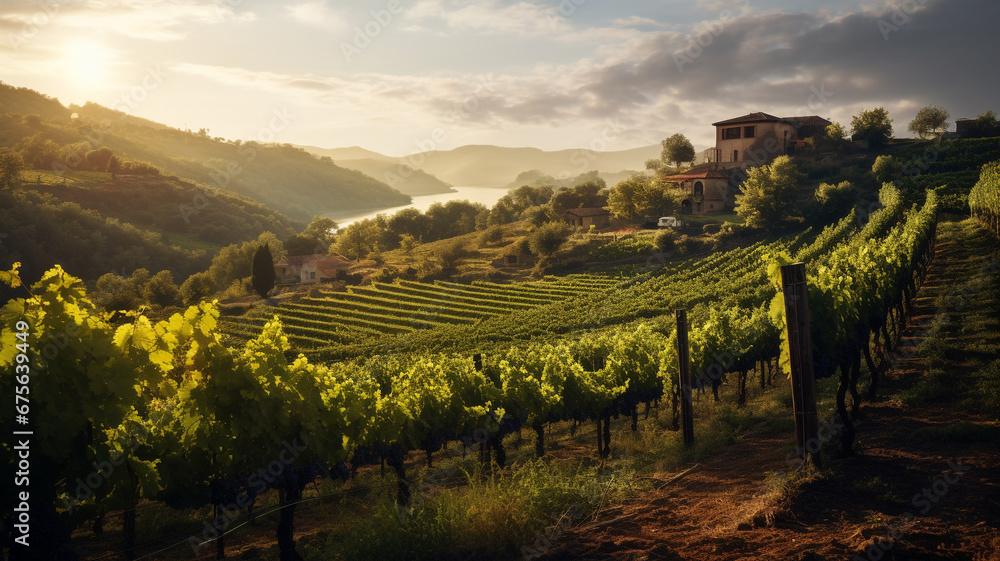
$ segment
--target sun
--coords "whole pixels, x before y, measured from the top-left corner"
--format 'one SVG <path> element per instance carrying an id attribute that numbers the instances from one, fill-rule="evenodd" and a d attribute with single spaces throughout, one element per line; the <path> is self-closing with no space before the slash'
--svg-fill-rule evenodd
<path id="1" fill-rule="evenodd" d="M 89 86 L 102 84 L 110 78 L 112 65 L 114 61 L 114 56 L 111 51 L 101 44 L 93 41 L 77 41 L 64 46 L 64 56 L 65 72 L 80 84 Z"/>

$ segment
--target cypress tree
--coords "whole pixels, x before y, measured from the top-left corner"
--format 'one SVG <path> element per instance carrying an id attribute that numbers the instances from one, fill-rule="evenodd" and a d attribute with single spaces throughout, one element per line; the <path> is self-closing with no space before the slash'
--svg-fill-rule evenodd
<path id="1" fill-rule="evenodd" d="M 273 258 L 268 245 L 265 243 L 258 247 L 253 256 L 251 272 L 251 283 L 254 290 L 262 298 L 266 298 L 269 291 L 275 286 L 276 276 L 273 263 Z"/>

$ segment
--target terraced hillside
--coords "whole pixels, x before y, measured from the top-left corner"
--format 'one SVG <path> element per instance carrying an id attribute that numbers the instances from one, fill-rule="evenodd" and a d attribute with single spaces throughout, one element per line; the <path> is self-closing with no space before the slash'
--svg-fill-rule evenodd
<path id="1" fill-rule="evenodd" d="M 348 344 L 386 335 L 398 335 L 445 325 L 463 325 L 474 324 L 486 318 L 527 310 L 575 297 L 608 292 L 620 286 L 620 281 L 610 277 L 590 275 L 572 275 L 521 283 L 498 283 L 479 281 L 469 284 L 436 281 L 432 283 L 401 281 L 349 288 L 346 292 L 321 292 L 319 296 L 303 298 L 295 302 L 278 306 L 260 306 L 243 316 L 222 318 L 219 322 L 225 333 L 238 341 L 258 336 L 263 325 L 276 315 L 280 317 L 292 344 L 300 348 L 322 347 L 332 344 Z"/>

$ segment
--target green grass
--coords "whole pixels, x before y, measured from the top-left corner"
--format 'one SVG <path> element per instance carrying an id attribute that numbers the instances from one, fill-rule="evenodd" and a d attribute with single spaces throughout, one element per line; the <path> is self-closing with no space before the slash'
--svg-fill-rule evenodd
<path id="1" fill-rule="evenodd" d="M 418 486 L 411 510 L 396 508 L 392 492 L 380 494 L 372 504 L 373 515 L 354 520 L 342 531 L 331 535 L 319 543 L 302 545 L 302 553 L 307 560 L 366 560 L 479 559 L 518 558 L 522 553 L 522 547 L 535 547 L 536 532 L 562 519 L 561 526 L 577 523 L 599 505 L 617 501 L 639 489 L 636 479 L 624 472 L 599 467 L 550 462 L 541 460 L 516 465 L 500 475 L 484 473 L 478 463 L 470 459 L 456 461 L 442 470 L 450 477 L 464 480 L 465 485 L 454 487 L 446 484 L 446 480 L 427 478 Z"/>
<path id="2" fill-rule="evenodd" d="M 958 403 L 964 410 L 995 416 L 1000 409 L 1000 328 L 1000 270 L 996 266 L 996 258 L 1000 253 L 999 241 L 972 219 L 956 220 L 955 216 L 939 224 L 939 241 L 951 244 L 938 259 L 947 259 L 947 266 L 940 269 L 944 277 L 926 294 L 933 299 L 934 316 L 924 329 L 924 337 L 918 348 L 919 355 L 925 360 L 926 370 L 913 385 L 897 395 L 902 403 L 909 406 Z"/>
<path id="3" fill-rule="evenodd" d="M 52 171 L 42 170 L 24 170 L 21 175 L 23 183 L 29 186 L 33 185 L 54 186 L 69 186 L 82 188 L 99 186 L 111 181 L 111 173 L 102 172 L 67 171 L 60 174 Z"/>

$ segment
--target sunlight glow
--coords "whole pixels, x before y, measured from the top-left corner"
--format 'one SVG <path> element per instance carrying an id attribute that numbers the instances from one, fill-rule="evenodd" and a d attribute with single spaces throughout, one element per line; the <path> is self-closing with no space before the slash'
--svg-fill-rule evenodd
<path id="1" fill-rule="evenodd" d="M 80 85 L 92 86 L 104 83 L 110 77 L 114 56 L 105 46 L 93 41 L 86 40 L 70 43 L 64 47 L 63 63 L 66 73 L 74 78 Z"/>

